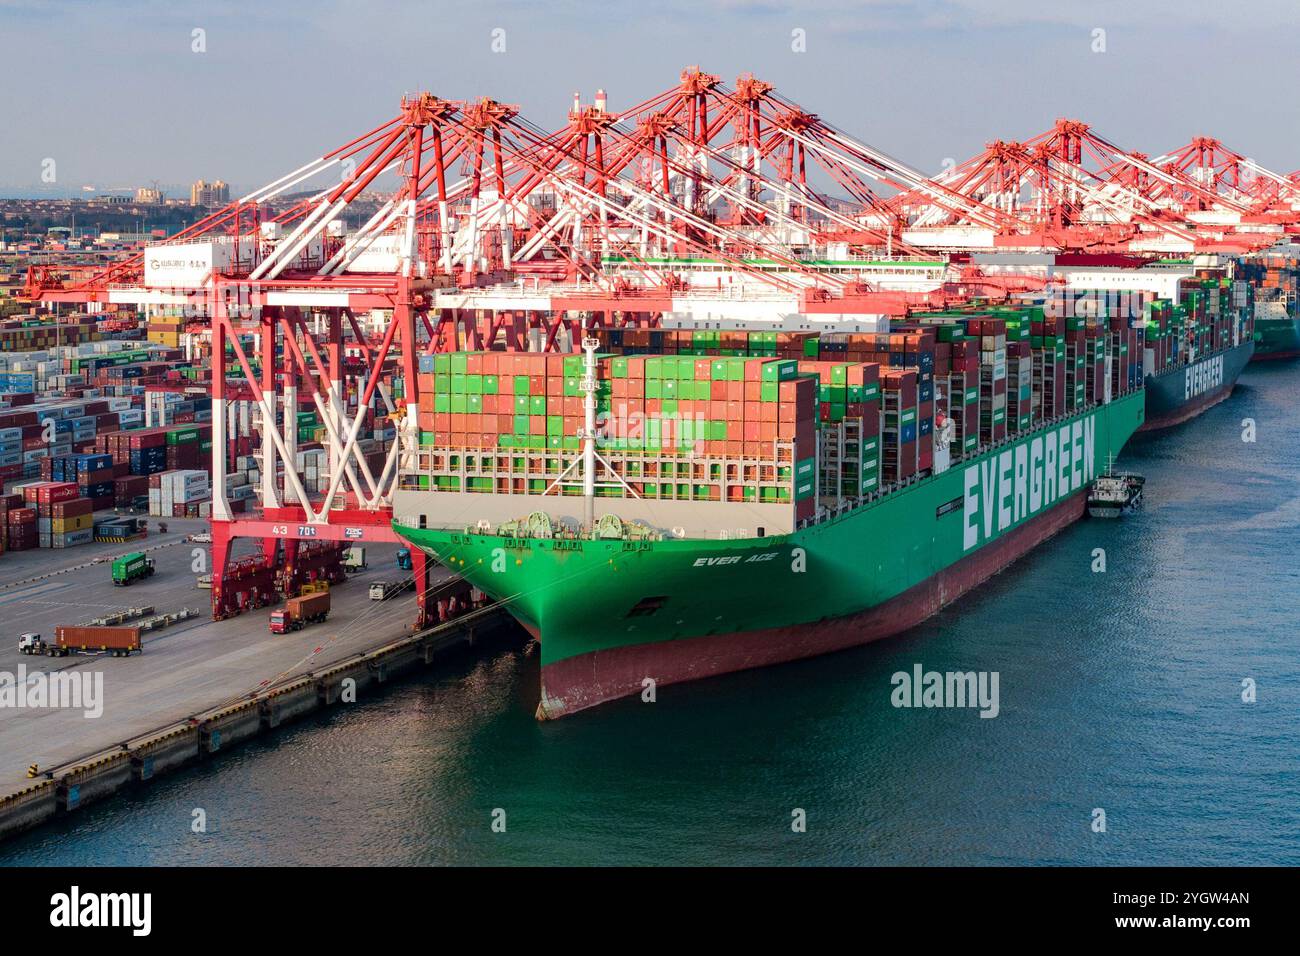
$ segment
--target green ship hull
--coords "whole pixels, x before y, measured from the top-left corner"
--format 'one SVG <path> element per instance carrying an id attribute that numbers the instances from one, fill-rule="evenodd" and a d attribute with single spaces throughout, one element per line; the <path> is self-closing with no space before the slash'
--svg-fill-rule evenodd
<path id="1" fill-rule="evenodd" d="M 732 540 L 674 539 L 651 540 L 511 537 L 438 527 L 438 492 L 407 492 L 396 512 L 407 517 L 393 527 L 403 537 L 500 602 L 540 641 L 542 668 L 541 717 L 556 717 L 663 685 L 820 654 L 886 637 L 914 626 L 1083 515 L 1088 487 L 1143 423 L 1145 397 L 1141 390 L 1035 430 L 931 476 L 898 488 L 841 515 L 787 534 Z"/>
<path id="2" fill-rule="evenodd" d="M 1300 358 L 1300 317 L 1274 318 L 1257 318 L 1255 325 L 1257 340 L 1253 361 L 1281 360 Z"/>

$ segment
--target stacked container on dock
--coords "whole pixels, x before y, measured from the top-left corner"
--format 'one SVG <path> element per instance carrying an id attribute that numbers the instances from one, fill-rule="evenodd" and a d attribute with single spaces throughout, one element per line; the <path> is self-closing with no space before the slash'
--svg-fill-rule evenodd
<path id="1" fill-rule="evenodd" d="M 209 499 L 211 495 L 209 473 L 202 470 L 174 470 L 161 472 L 150 477 L 149 500 L 149 514 L 162 517 L 198 517 L 199 504 Z"/>
<path id="2" fill-rule="evenodd" d="M 37 510 L 33 507 L 29 507 L 24 504 L 20 495 L 10 494 L 0 498 L 5 502 L 6 550 L 15 552 L 33 549 L 39 546 L 37 527 Z"/>
<path id="3" fill-rule="evenodd" d="M 200 443 L 202 439 L 211 435 L 211 425 L 196 425 L 188 427 L 174 427 L 167 430 L 165 440 L 165 458 L 167 469 L 194 469 L 208 464 L 200 455 Z"/>
<path id="4" fill-rule="evenodd" d="M 115 506 L 114 483 L 116 476 L 111 455 L 96 453 L 74 455 L 48 459 L 42 472 L 54 480 L 76 481 L 83 496 L 91 501 L 93 511 Z"/>
<path id="5" fill-rule="evenodd" d="M 65 548 L 90 543 L 93 539 L 94 531 L 93 504 L 91 500 L 86 498 L 77 498 L 56 503 L 51 506 L 50 529 L 50 548 Z"/>
<path id="6" fill-rule="evenodd" d="M 87 316 L 83 320 L 62 322 L 45 318 L 27 319 L 10 319 L 0 324 L 0 352 L 24 352 L 94 340 L 99 337 L 93 319 Z"/>
<path id="7" fill-rule="evenodd" d="M 0 494 L 0 551 L 12 550 L 16 551 L 35 546 L 35 533 L 34 512 L 27 509 L 22 495 L 18 493 L 12 494 Z M 26 522 L 30 522 L 32 540 L 30 544 L 26 544 L 24 528 Z M 17 526 L 11 543 L 11 525 Z M 18 512 L 29 514 L 31 518 L 21 517 Z"/>
<path id="8" fill-rule="evenodd" d="M 93 518 L 88 525 L 82 514 L 90 515 L 86 509 L 90 502 L 80 498 L 79 487 L 75 482 L 57 481 L 33 481 L 20 486 L 24 500 L 28 506 L 35 506 L 36 520 L 37 546 L 44 548 L 55 547 L 55 535 L 59 540 L 58 547 L 71 546 L 89 540 L 78 537 L 83 525 L 90 528 Z M 68 532 L 74 536 L 70 542 L 64 538 Z M 79 501 L 85 501 L 84 505 L 73 504 Z"/>

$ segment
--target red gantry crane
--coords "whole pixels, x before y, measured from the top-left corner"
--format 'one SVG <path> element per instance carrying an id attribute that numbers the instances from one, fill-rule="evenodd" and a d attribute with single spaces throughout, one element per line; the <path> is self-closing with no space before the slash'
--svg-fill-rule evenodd
<path id="1" fill-rule="evenodd" d="M 610 113 L 603 91 L 587 106 L 576 98 L 563 128 L 547 132 L 496 100 L 455 101 L 424 93 L 405 97 L 397 116 L 92 277 L 29 274 L 29 293 L 48 302 L 123 303 L 184 314 L 210 336 L 213 443 L 213 616 L 220 618 L 275 601 L 277 588 L 292 595 L 308 577 L 338 577 L 341 549 L 352 541 L 398 541 L 390 525 L 398 473 L 414 463 L 421 355 L 460 348 L 577 349 L 582 328 L 715 324 L 744 328 L 878 331 L 913 306 L 938 307 L 960 287 L 1019 288 L 1018 282 L 954 267 L 908 237 L 926 216 L 1008 234 L 1039 222 L 972 168 L 935 181 L 840 131 L 747 74 L 730 87 L 693 67 L 672 88 L 622 113 Z M 1044 228 L 1068 228 L 1082 217 L 1082 200 L 1103 190 L 1035 154 L 1022 168 L 1056 191 L 1054 203 Z M 258 434 L 258 509 L 237 511 L 228 488 L 236 406 Z M 430 590 L 425 557 L 413 552 L 420 625 L 453 613 L 470 599 L 465 588 Z M 303 407 L 314 410 L 324 428 L 325 480 L 313 487 L 302 472 L 296 416 Z M 257 541 L 257 555 L 233 560 L 231 545 L 239 537 Z M 815 186 L 823 180 L 849 199 L 834 198 Z"/>

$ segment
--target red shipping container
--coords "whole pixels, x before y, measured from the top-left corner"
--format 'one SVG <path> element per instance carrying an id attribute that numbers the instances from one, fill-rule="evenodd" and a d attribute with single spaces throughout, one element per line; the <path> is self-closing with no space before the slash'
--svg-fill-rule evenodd
<path id="1" fill-rule="evenodd" d="M 81 516 L 92 513 L 94 509 L 91 500 L 87 498 L 78 498 L 56 503 L 51 506 L 51 517 L 58 519 Z"/>

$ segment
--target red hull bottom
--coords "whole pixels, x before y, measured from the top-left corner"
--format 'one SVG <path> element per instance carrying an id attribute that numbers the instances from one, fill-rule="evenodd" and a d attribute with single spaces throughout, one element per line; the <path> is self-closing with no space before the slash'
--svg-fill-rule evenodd
<path id="1" fill-rule="evenodd" d="M 1162 416 L 1150 417 L 1137 429 L 1139 433 L 1150 432 L 1180 425 L 1198 416 L 1211 407 L 1220 403 L 1230 396 L 1235 386 L 1234 382 L 1189 402 Z"/>
<path id="2" fill-rule="evenodd" d="M 917 625 L 1080 518 L 1085 511 L 1086 493 L 1079 492 L 1052 509 L 883 604 L 850 616 L 807 624 L 739 633 L 670 640 L 597 651 L 542 666 L 542 695 L 537 712 L 538 719 L 556 718 L 641 692 L 644 678 L 653 677 L 657 687 L 806 658 L 873 642 L 899 633 Z"/>
<path id="3" fill-rule="evenodd" d="M 1271 353 L 1262 353 L 1256 352 L 1251 359 L 1252 362 L 1260 362 L 1279 361 L 1300 359 L 1300 349 Z"/>

